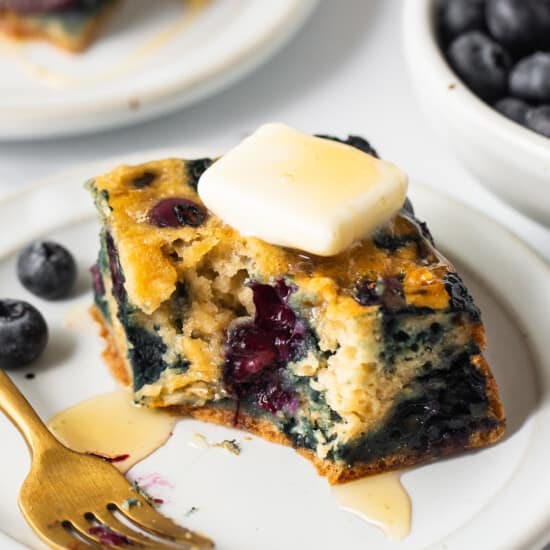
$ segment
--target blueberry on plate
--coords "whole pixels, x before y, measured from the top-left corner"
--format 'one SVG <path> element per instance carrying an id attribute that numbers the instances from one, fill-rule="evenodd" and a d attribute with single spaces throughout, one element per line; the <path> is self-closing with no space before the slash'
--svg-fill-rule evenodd
<path id="1" fill-rule="evenodd" d="M 485 31 L 485 0 L 440 0 L 437 7 L 437 23 L 440 34 L 445 41 L 449 41 L 466 32 L 476 30 Z"/>
<path id="2" fill-rule="evenodd" d="M 448 56 L 451 66 L 472 91 L 486 101 L 493 101 L 506 94 L 508 74 L 511 63 L 510 57 L 504 48 L 481 32 L 477 31 L 471 31 L 460 36 L 452 42 L 448 50 Z"/>
<path id="3" fill-rule="evenodd" d="M 493 37 L 512 51 L 528 53 L 547 45 L 550 38 L 550 3 L 546 0 L 487 0 L 486 18 L 489 31 Z"/>
<path id="4" fill-rule="evenodd" d="M 40 312 L 27 302 L 2 298 L 0 302 L 0 368 L 6 369 L 23 367 L 37 359 L 45 349 L 48 339 L 48 331 L 46 323 Z"/>
<path id="5" fill-rule="evenodd" d="M 550 102 L 550 53 L 539 52 L 523 59 L 515 65 L 510 74 L 510 90 L 514 95 L 524 99 L 543 102 Z"/>
<path id="6" fill-rule="evenodd" d="M 36 241 L 19 253 L 17 264 L 17 274 L 20 281 L 27 290 L 44 299 L 53 300 L 68 297 L 75 283 L 77 275 L 77 268 L 74 258 L 68 250 L 59 244 L 48 241 Z"/>
<path id="7" fill-rule="evenodd" d="M 525 121 L 525 125 L 532 130 L 546 137 L 550 137 L 550 105 L 543 105 L 536 108 L 530 109 L 527 113 Z"/>
<path id="8" fill-rule="evenodd" d="M 511 97 L 505 97 L 494 104 L 495 109 L 508 118 L 523 125 L 528 111 L 531 107 L 526 103 L 519 99 Z"/>

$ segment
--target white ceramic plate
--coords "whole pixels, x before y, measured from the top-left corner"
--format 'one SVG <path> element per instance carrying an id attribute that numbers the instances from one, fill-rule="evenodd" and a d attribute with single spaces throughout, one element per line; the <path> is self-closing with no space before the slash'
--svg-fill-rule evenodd
<path id="1" fill-rule="evenodd" d="M 138 122 L 184 106 L 219 90 L 252 70 L 283 46 L 302 25 L 318 0 L 165 0 L 154 2 L 147 0 L 124 0 L 94 45 L 82 55 L 71 55 L 45 43 L 15 45 L 10 41 L 0 40 L 0 139 L 25 139 L 83 133 Z"/>
<path id="2" fill-rule="evenodd" d="M 187 420 L 180 421 L 169 443 L 130 472 L 131 477 L 158 474 L 170 484 L 153 487 L 150 492 L 166 501 L 161 510 L 189 526 L 210 534 L 222 550 L 289 550 L 342 548 L 348 550 L 433 548 L 455 550 L 486 548 L 531 548 L 543 545 L 550 525 L 550 404 L 550 361 L 547 354 L 550 269 L 525 244 L 485 217 L 422 186 L 412 185 L 411 195 L 418 214 L 429 222 L 439 244 L 459 265 L 484 314 L 489 340 L 488 355 L 508 413 L 508 431 L 505 440 L 494 447 L 409 470 L 402 479 L 414 502 L 412 534 L 400 543 L 388 542 L 379 531 L 338 508 L 324 479 L 317 476 L 312 466 L 290 449 L 256 439 L 245 440 L 241 432 Z M 111 390 L 115 386 L 99 357 L 102 345 L 84 311 L 91 301 L 87 268 L 96 257 L 98 227 L 91 203 L 81 185 L 85 179 L 114 165 L 112 160 L 76 170 L 0 202 L 0 283 L 2 295 L 27 299 L 44 311 L 51 328 L 51 344 L 38 364 L 12 376 L 44 419 L 87 397 Z M 15 280 L 13 251 L 32 238 L 46 235 L 64 243 L 75 253 L 82 272 L 78 295 L 66 302 L 49 304 L 26 293 Z M 0 416 L 1 465 L 0 488 L 0 530 L 32 548 L 43 548 L 17 511 L 17 492 L 29 465 L 26 447 L 16 430 Z M 238 458 L 220 449 L 201 450 L 188 445 L 193 433 L 198 431 L 214 441 L 235 437 L 242 443 L 243 452 Z M 175 155 L 191 158 L 205 153 L 178 150 L 134 156 L 132 160 Z M 200 510 L 189 518 L 183 515 L 194 505 Z M 69 316 L 76 328 L 68 329 L 64 320 Z M 37 377 L 28 381 L 23 375 L 31 370 Z M 1 549 L 10 547 L 0 534 Z"/>

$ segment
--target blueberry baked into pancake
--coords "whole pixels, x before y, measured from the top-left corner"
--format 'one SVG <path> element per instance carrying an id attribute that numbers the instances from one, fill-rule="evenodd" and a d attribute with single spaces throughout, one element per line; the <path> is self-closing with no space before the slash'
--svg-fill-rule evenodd
<path id="1" fill-rule="evenodd" d="M 346 142 L 331 138 L 306 136 L 281 125 L 266 125 L 221 159 L 169 159 L 122 167 L 88 182 L 103 223 L 98 264 L 92 268 L 96 305 L 94 310 L 108 344 L 104 356 L 118 380 L 132 386 L 135 403 L 149 407 L 174 407 L 183 415 L 248 430 L 269 440 L 294 446 L 333 484 L 496 442 L 504 432 L 504 414 L 494 379 L 483 356 L 485 335 L 480 313 L 453 266 L 437 251 L 426 225 L 417 220 L 406 194 L 406 176 L 396 167 L 378 159 L 366 141 L 353 136 Z"/>
<path id="2" fill-rule="evenodd" d="M 39 39 L 49 41 L 60 47 L 73 52 L 83 51 L 93 40 L 100 30 L 105 20 L 119 0 L 0 0 L 0 31 L 17 38 L 24 39 Z"/>

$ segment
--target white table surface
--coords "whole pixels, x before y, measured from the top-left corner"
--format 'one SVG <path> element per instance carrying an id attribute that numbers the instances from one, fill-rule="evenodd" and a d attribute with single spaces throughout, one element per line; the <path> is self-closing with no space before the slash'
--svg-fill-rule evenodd
<path id="1" fill-rule="evenodd" d="M 244 135 L 266 121 L 281 121 L 306 131 L 328 133 L 343 136 L 353 132 L 367 137 L 384 157 L 402 166 L 413 179 L 426 183 L 471 205 L 499 221 L 521 237 L 550 261 L 550 231 L 526 219 L 489 193 L 463 169 L 422 115 L 408 79 L 401 44 L 401 8 L 404 0 L 321 0 L 319 8 L 297 37 L 273 59 L 255 73 L 223 92 L 185 110 L 145 124 L 78 138 L 20 143 L 0 143 L 0 195 L 83 162 L 139 151 L 183 145 L 213 147 L 220 152 L 239 141 Z"/>

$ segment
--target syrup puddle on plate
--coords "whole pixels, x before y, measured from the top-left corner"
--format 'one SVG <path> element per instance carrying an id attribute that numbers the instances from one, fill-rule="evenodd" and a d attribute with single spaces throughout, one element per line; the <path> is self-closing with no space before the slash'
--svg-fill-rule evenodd
<path id="1" fill-rule="evenodd" d="M 61 442 L 75 451 L 98 455 L 110 460 L 123 473 L 164 445 L 169 438 L 178 418 L 165 412 L 135 406 L 127 392 L 120 390 L 83 401 L 55 415 L 48 423 L 48 427 Z M 341 508 L 358 516 L 367 522 L 382 529 L 390 540 L 399 540 L 409 535 L 411 524 L 411 500 L 400 480 L 400 472 L 388 472 L 331 487 L 332 493 Z M 191 446 L 201 449 L 213 447 L 224 447 L 223 443 L 212 444 L 201 434 L 195 433 L 189 442 Z"/>
<path id="2" fill-rule="evenodd" d="M 152 37 L 122 60 L 107 70 L 84 77 L 76 77 L 53 70 L 36 63 L 29 58 L 24 43 L 9 39 L 0 41 L 1 49 L 5 52 L 11 54 L 13 58 L 23 70 L 32 77 L 54 87 L 82 86 L 110 80 L 127 74 L 149 56 L 169 43 L 188 28 L 193 22 L 206 8 L 213 0 L 184 0 L 185 7 L 182 16 Z"/>
<path id="3" fill-rule="evenodd" d="M 120 390 L 112 393 L 98 396 L 81 402 L 59 413 L 48 422 L 49 429 L 64 445 L 76 451 L 99 455 L 108 459 L 123 473 L 164 445 L 169 438 L 178 418 L 165 412 L 138 407 L 133 404 L 130 396 L 127 392 Z"/>
<path id="4" fill-rule="evenodd" d="M 392 540 L 401 540 L 410 533 L 411 523 L 411 500 L 400 480 L 400 472 L 388 472 L 381 474 L 367 477 L 354 481 L 338 485 L 332 487 L 332 492 L 341 508 L 357 515 L 365 521 L 382 529 L 387 537 Z"/>

